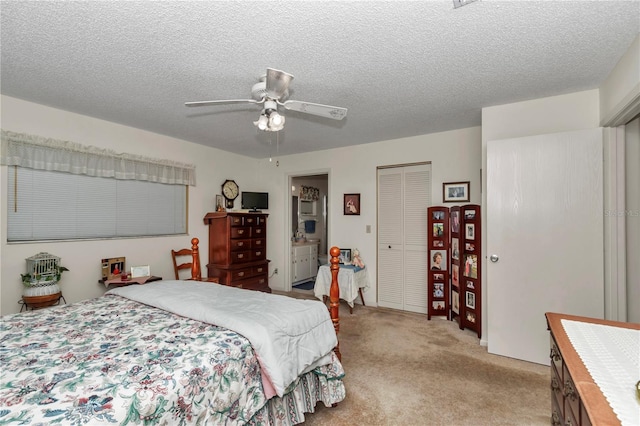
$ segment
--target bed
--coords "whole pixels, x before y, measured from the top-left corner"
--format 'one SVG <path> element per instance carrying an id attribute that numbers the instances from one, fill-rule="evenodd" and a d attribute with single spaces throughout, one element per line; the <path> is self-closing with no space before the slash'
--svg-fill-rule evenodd
<path id="1" fill-rule="evenodd" d="M 306 414 L 314 412 L 317 401 L 329 407 L 343 401 L 345 393 L 337 334 L 339 330 L 337 269 L 339 249 L 332 249 L 335 259 L 335 287 L 331 297 L 329 312 L 321 302 L 234 288 L 197 280 L 183 281 L 162 281 L 113 289 L 98 298 L 51 309 L 6 315 L 0 324 L 0 367 L 2 374 L 0 385 L 0 424 L 63 424 L 86 425 L 113 424 L 165 424 L 288 425 L 303 422 Z"/>

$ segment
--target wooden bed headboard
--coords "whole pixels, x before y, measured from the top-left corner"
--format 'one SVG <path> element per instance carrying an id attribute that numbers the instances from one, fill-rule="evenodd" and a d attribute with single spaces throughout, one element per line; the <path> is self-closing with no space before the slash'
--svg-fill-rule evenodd
<path id="1" fill-rule="evenodd" d="M 329 300 L 329 311 L 337 337 L 339 334 L 339 288 L 338 281 L 340 249 L 335 246 L 330 249 L 331 260 L 330 261 L 331 280 Z M 199 239 L 194 237 L 191 241 L 192 259 L 191 279 L 199 281 L 208 281 L 202 278 L 201 266 L 199 252 Z M 339 347 L 339 339 L 334 352 L 341 361 L 341 355 Z"/>

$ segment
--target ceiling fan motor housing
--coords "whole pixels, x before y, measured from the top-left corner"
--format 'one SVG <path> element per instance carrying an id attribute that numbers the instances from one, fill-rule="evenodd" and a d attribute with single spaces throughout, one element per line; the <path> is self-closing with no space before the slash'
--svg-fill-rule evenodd
<path id="1" fill-rule="evenodd" d="M 252 98 L 258 101 L 262 99 L 267 97 L 266 82 L 265 84 L 264 80 L 253 85 L 251 92 Z"/>

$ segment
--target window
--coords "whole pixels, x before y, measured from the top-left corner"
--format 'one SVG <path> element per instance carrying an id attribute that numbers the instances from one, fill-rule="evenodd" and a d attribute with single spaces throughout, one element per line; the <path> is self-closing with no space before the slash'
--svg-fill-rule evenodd
<path id="1" fill-rule="evenodd" d="M 187 232 L 187 185 L 165 184 L 147 181 L 106 178 L 8 166 L 8 197 L 7 240 L 11 242 L 44 240 L 85 239 L 183 234 Z"/>

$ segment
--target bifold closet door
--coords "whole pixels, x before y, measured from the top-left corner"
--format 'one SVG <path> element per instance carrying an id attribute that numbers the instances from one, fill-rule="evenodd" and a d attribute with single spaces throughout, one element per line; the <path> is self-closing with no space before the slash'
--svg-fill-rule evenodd
<path id="1" fill-rule="evenodd" d="M 378 306 L 423 313 L 427 313 L 427 209 L 431 204 L 431 164 L 378 169 L 378 176 Z"/>

